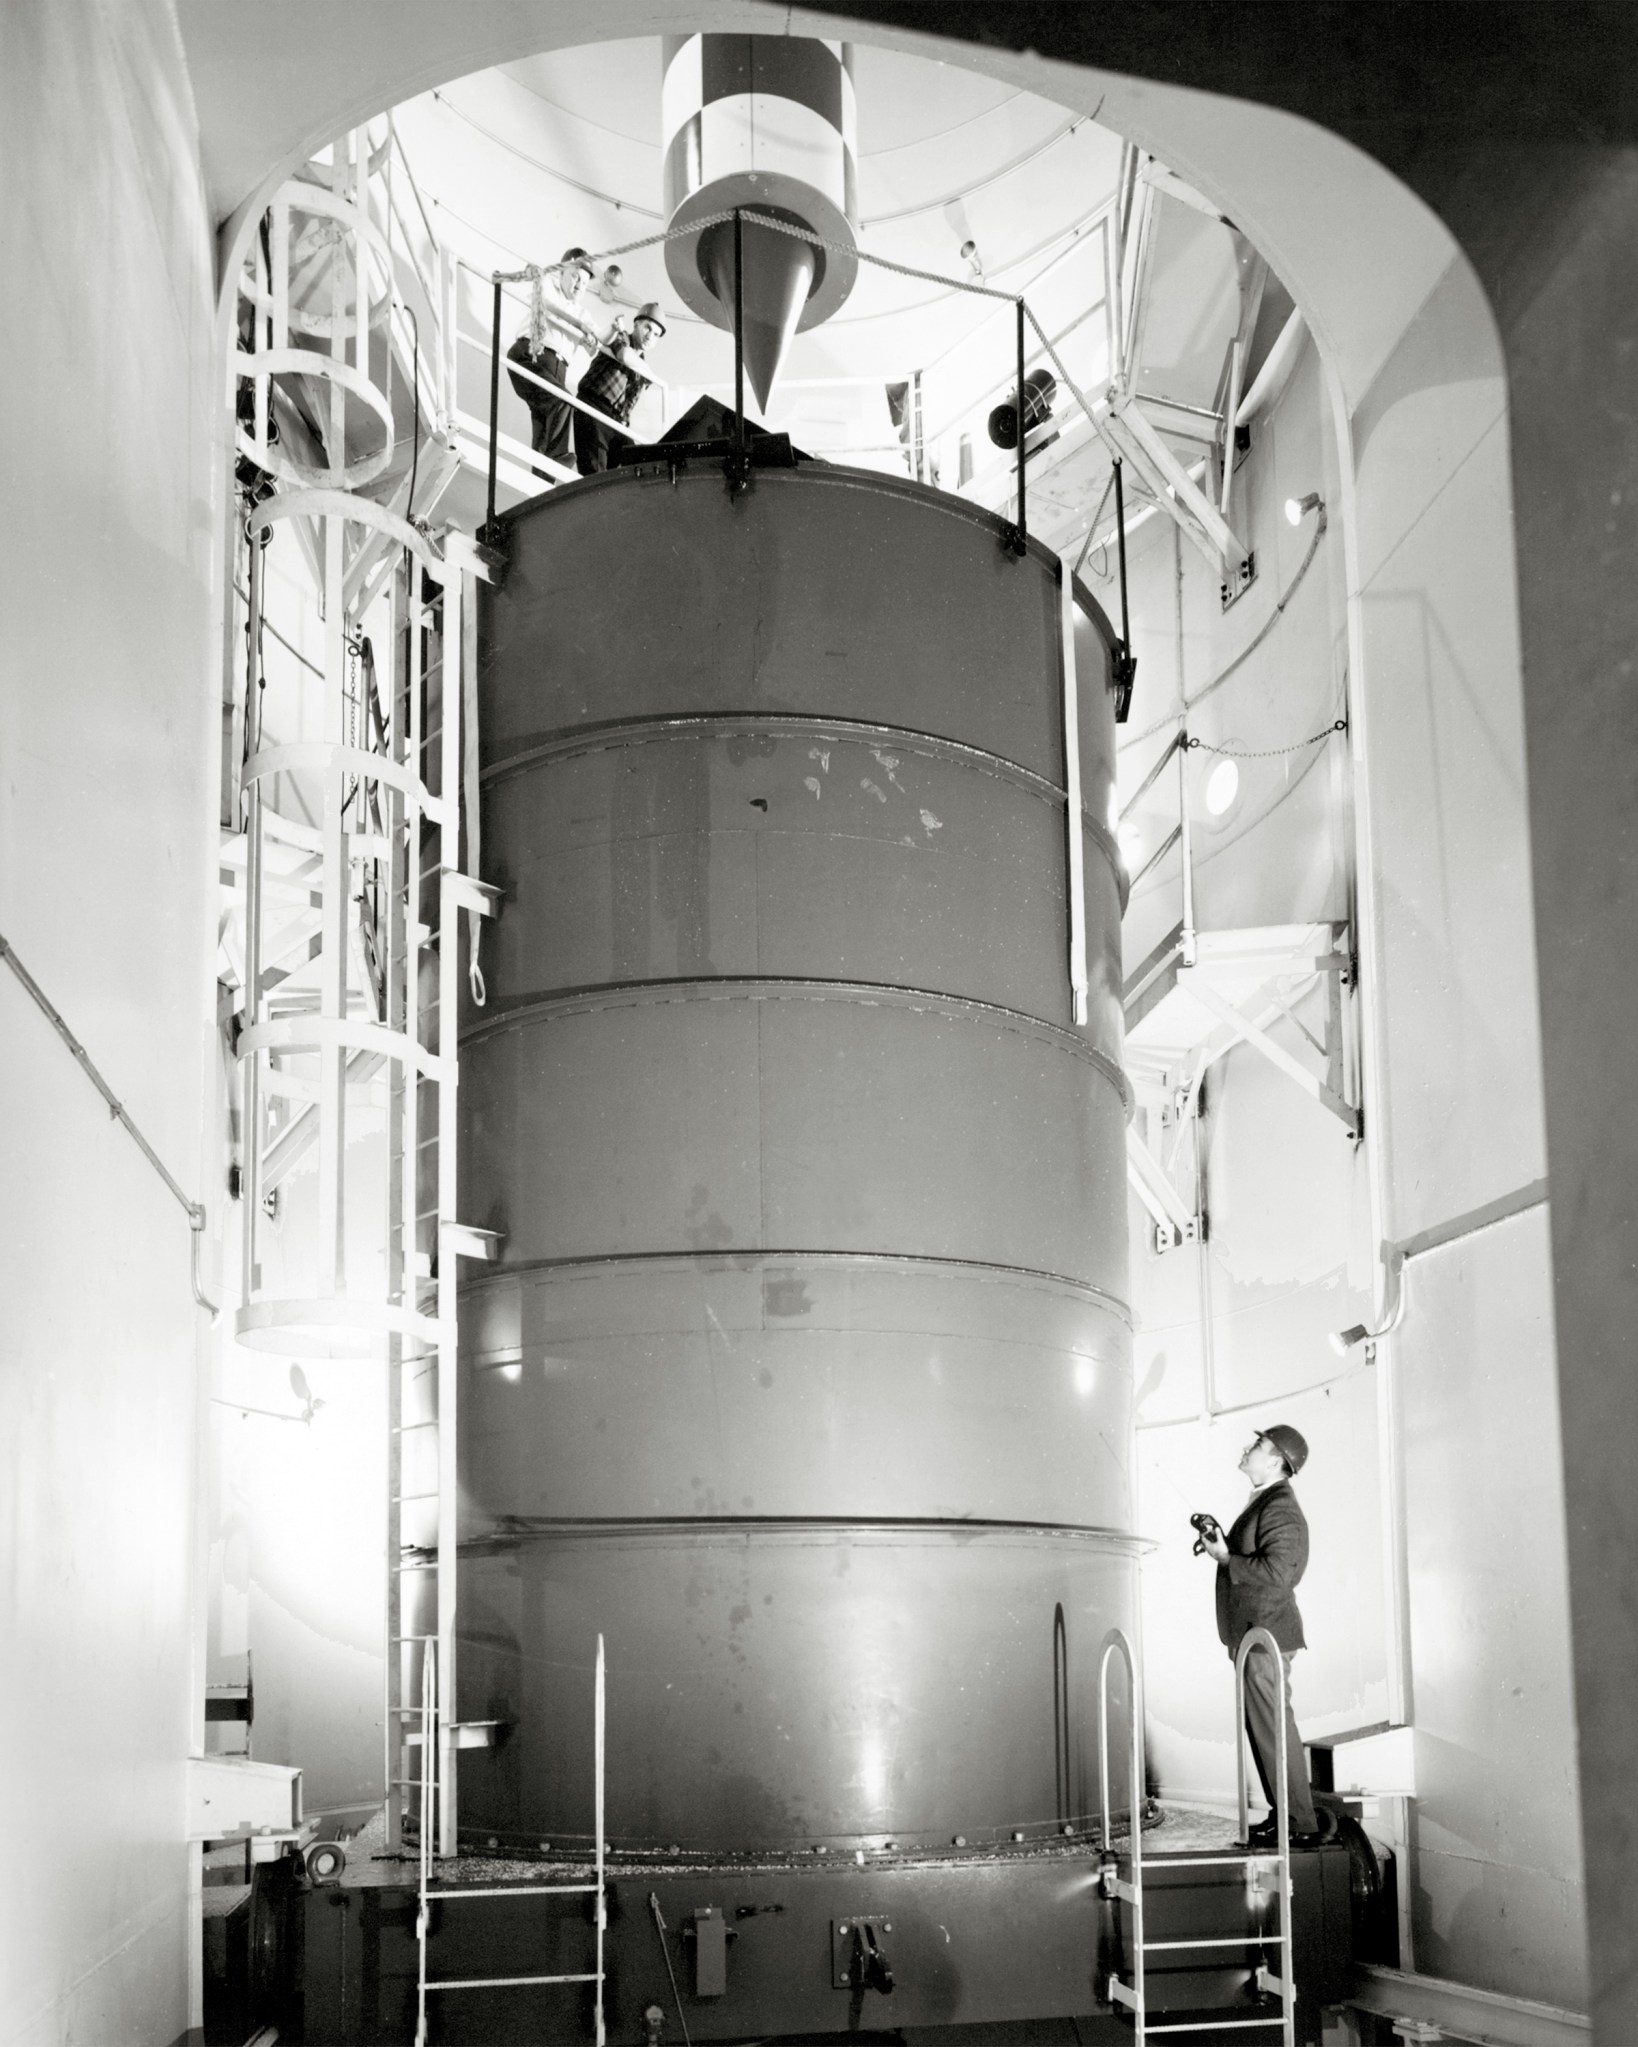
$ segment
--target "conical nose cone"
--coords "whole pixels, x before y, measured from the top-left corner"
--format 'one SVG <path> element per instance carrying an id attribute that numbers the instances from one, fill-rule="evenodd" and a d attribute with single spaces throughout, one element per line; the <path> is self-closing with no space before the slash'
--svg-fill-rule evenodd
<path id="1" fill-rule="evenodd" d="M 809 296 L 815 270 L 814 245 L 755 223 L 743 222 L 741 228 L 744 265 L 743 344 L 745 368 L 760 409 L 765 410 L 781 364 Z M 733 223 L 720 223 L 703 237 L 700 258 L 702 269 L 732 328 L 735 296 Z"/>

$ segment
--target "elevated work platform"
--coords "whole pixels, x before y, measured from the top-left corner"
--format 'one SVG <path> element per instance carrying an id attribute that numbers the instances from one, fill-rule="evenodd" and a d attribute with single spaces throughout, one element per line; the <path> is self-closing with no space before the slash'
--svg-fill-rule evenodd
<path id="1" fill-rule="evenodd" d="M 1179 922 L 1124 983 L 1125 1068 L 1137 1098 L 1141 1116 L 1127 1131 L 1128 1181 L 1155 1223 L 1161 1249 L 1204 1234 L 1200 1189 L 1185 1194 L 1174 1182 L 1183 1131 L 1197 1111 L 1201 1084 L 1210 1067 L 1238 1044 L 1250 1045 L 1358 1138 L 1362 1128 L 1360 1108 L 1349 1096 L 1350 1051 L 1343 995 L 1355 973 L 1346 923 L 1325 922 L 1194 932 Z M 1326 991 L 1324 1038 L 1317 1038 L 1294 1012 L 1319 982 Z M 1271 1034 L 1284 1019 L 1304 1042 L 1300 1053 Z M 1170 1145 L 1153 1142 L 1156 1125 L 1172 1132 Z"/>

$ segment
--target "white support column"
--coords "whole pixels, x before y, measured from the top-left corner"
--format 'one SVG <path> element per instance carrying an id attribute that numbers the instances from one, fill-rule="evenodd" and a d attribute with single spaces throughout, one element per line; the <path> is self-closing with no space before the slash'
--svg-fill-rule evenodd
<path id="1" fill-rule="evenodd" d="M 458 1196 L 457 1166 L 458 914 L 455 885 L 459 861 L 460 745 L 465 603 L 469 595 L 466 576 L 456 570 L 445 579 L 440 687 L 441 708 L 438 951 L 439 1006 L 438 1029 L 437 1346 L 438 1488 L 439 1852 L 448 1857 L 458 1852 L 458 1798 L 455 1723 L 458 1713 L 456 1651 L 458 1510 L 457 1409 L 457 1253 L 454 1237 Z"/>
<path id="2" fill-rule="evenodd" d="M 343 1229 L 345 1150 L 345 1046 L 326 1046 L 317 1053 L 319 1064 L 318 1233 L 318 1286 L 320 1294 L 333 1297 L 346 1289 Z M 350 866 L 343 810 L 344 777 L 338 767 L 325 767 L 321 819 L 322 861 L 320 928 L 320 1015 L 337 1020 L 346 1018 Z M 343 519 L 331 515 L 322 522 L 326 601 L 324 738 L 336 748 L 346 743 L 346 659 L 345 616 L 342 601 Z"/>
<path id="3" fill-rule="evenodd" d="M 1061 649 L 1063 666 L 1062 707 L 1066 797 L 1067 882 L 1069 919 L 1068 968 L 1074 1025 L 1084 1027 L 1088 1021 L 1083 808 L 1077 678 L 1074 642 L 1075 609 L 1073 568 L 1065 556 L 1059 559 Z"/>

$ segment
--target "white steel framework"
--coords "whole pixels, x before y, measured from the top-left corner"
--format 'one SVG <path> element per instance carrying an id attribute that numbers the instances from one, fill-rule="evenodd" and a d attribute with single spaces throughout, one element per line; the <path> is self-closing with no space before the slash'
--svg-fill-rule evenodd
<path id="1" fill-rule="evenodd" d="M 460 913 L 470 917 L 469 975 L 481 1001 L 476 930 L 497 899 L 462 866 L 476 867 L 476 808 L 462 803 L 463 781 L 475 782 L 476 592 L 492 558 L 454 529 L 437 536 L 402 515 L 419 484 L 432 496 L 456 467 L 448 441 L 403 460 L 394 411 L 394 365 L 408 379 L 417 421 L 447 419 L 449 363 L 437 311 L 449 298 L 448 265 L 399 254 L 391 136 L 375 147 L 360 129 L 274 197 L 242 284 L 238 476 L 247 493 L 244 681 L 232 694 L 229 819 L 244 829 L 225 865 L 244 874 L 235 1047 L 241 1073 L 242 1296 L 235 1327 L 241 1343 L 294 1356 L 386 1357 L 388 1378 L 387 1818 L 391 1846 L 398 1846 L 406 1794 L 435 1781 L 438 1852 L 455 1853 L 458 1824 L 456 1750 L 493 1736 L 486 1726 L 461 1727 L 456 1716 L 456 1286 L 459 1258 L 493 1256 L 494 1239 L 457 1221 L 456 1128 Z M 266 545 L 279 530 L 292 534 L 309 569 L 322 626 L 322 662 L 300 658 L 315 679 L 319 735 L 281 738 L 266 729 L 262 662 Z M 349 1152 L 386 1123 L 385 1208 L 375 1243 L 360 1239 Z M 292 1244 L 281 1225 L 280 1194 L 299 1165 L 313 1174 L 312 1240 Z M 413 1706 L 434 1643 L 440 1682 L 434 1757 L 415 1737 Z M 429 331 L 413 318 L 407 291 L 418 296 Z"/>

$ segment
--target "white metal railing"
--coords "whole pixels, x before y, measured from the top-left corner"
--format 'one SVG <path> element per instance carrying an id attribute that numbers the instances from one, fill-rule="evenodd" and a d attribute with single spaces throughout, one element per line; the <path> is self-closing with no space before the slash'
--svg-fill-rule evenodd
<path id="1" fill-rule="evenodd" d="M 605 1808 L 606 1663 L 604 1638 L 598 1635 L 594 1682 L 594 1880 L 576 1883 L 471 1885 L 447 1884 L 433 1886 L 434 1777 L 445 1765 L 442 1755 L 434 1766 L 435 1733 L 449 1718 L 440 1708 L 437 1654 L 430 1650 L 423 1664 L 421 1726 L 420 1840 L 417 1921 L 417 2014 L 416 2047 L 427 2047 L 429 1995 L 469 1991 L 588 1984 L 594 1985 L 594 2047 L 605 2047 L 605 1939 L 607 1926 Z M 433 1935 L 432 1906 L 490 1900 L 575 1895 L 594 1898 L 595 1968 L 579 1972 L 532 1972 L 480 1977 L 434 1977 L 429 1974 L 429 1950 Z"/>

